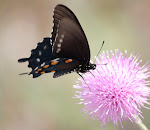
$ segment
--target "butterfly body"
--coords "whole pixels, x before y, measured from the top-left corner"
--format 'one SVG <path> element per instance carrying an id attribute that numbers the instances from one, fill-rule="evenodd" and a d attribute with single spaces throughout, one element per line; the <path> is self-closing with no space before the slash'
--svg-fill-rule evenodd
<path id="1" fill-rule="evenodd" d="M 51 38 L 48 37 L 43 39 L 43 41 L 39 43 L 38 44 L 37 48 L 31 51 L 31 56 L 28 58 L 23 58 L 18 60 L 19 62 L 23 62 L 28 61 L 29 63 L 28 67 L 29 67 L 33 70 L 28 74 L 32 74 L 34 78 L 38 77 L 43 74 L 46 73 L 54 72 L 53 78 L 54 77 L 55 78 L 68 73 L 75 71 L 78 73 L 85 73 L 92 69 L 95 69 L 96 65 L 90 63 L 90 51 L 87 39 L 81 26 L 78 20 L 74 14 L 70 9 L 63 5 L 57 5 L 54 10 L 53 20 L 54 24 Z"/>

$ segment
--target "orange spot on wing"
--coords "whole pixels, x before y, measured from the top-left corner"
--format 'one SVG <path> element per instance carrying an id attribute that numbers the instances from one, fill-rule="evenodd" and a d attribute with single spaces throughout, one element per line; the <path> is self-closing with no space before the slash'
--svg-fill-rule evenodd
<path id="1" fill-rule="evenodd" d="M 54 70 L 50 72 L 56 72 Z"/>
<path id="2" fill-rule="evenodd" d="M 72 59 L 67 59 L 69 60 L 65 60 L 65 63 L 69 63 L 73 61 Z"/>
<path id="3" fill-rule="evenodd" d="M 38 72 L 42 70 L 43 69 L 39 69 L 35 72 Z"/>
<path id="4" fill-rule="evenodd" d="M 39 73 L 43 74 L 46 73 L 44 72 L 46 71 L 43 71 Z"/>
<path id="5" fill-rule="evenodd" d="M 49 66 L 50 65 L 47 65 L 43 66 L 43 68 L 48 68 Z"/>
<path id="6" fill-rule="evenodd" d="M 58 64 L 58 61 L 54 61 L 56 62 L 51 62 L 51 65 L 55 65 Z"/>

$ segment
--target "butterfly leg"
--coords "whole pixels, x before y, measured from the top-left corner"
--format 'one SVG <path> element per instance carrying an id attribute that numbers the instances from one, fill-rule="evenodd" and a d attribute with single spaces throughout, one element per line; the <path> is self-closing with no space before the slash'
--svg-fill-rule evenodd
<path id="1" fill-rule="evenodd" d="M 93 73 L 90 71 L 87 72 L 92 73 L 90 74 L 94 76 L 92 77 L 95 77 Z"/>
<path id="2" fill-rule="evenodd" d="M 77 74 L 83 79 L 85 83 L 88 87 L 91 93 L 91 90 L 89 86 L 86 82 L 81 74 L 77 71 Z"/>

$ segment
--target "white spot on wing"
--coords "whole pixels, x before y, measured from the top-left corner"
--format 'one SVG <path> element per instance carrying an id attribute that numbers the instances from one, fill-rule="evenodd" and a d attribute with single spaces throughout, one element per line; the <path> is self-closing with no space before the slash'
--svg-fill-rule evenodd
<path id="1" fill-rule="evenodd" d="M 63 41 L 63 39 L 59 39 L 59 42 L 62 43 Z"/>
<path id="2" fill-rule="evenodd" d="M 47 46 L 45 44 L 44 49 L 47 49 Z"/>
<path id="3" fill-rule="evenodd" d="M 40 62 L 40 59 L 39 58 L 35 59 L 38 61 L 36 62 Z"/>
<path id="4" fill-rule="evenodd" d="M 50 43 L 51 45 L 52 41 L 50 38 Z"/>
<path id="5" fill-rule="evenodd" d="M 39 50 L 39 56 L 43 55 L 42 54 L 41 50 L 40 52 Z"/>
<path id="6" fill-rule="evenodd" d="M 41 67 L 45 65 L 45 63 L 44 61 L 41 65 Z"/>
<path id="7" fill-rule="evenodd" d="M 61 47 L 61 44 L 57 44 L 57 47 Z"/>
<path id="8" fill-rule="evenodd" d="M 56 42 L 57 36 L 58 38 L 58 33 L 56 33 L 56 36 L 54 41 L 54 45 L 52 47 L 52 52 L 54 50 L 54 46 Z M 57 53 L 57 52 L 56 51 L 56 53 Z"/>
<path id="9" fill-rule="evenodd" d="M 63 35 L 62 33 L 61 38 L 64 38 L 64 34 Z"/>
<path id="10" fill-rule="evenodd" d="M 61 58 L 55 58 L 57 59 L 50 60 L 53 62 L 57 61 Z"/>
<path id="11" fill-rule="evenodd" d="M 56 52 L 57 53 L 59 53 L 61 49 L 59 47 Z"/>
<path id="12" fill-rule="evenodd" d="M 58 36 L 58 32 L 56 34 L 55 41 L 55 43 Z"/>
<path id="13" fill-rule="evenodd" d="M 37 70 L 39 68 L 37 67 L 33 70 Z"/>

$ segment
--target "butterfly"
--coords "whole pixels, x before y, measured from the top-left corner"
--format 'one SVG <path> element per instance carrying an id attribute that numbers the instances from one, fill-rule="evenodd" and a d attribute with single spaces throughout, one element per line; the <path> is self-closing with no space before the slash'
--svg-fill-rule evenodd
<path id="1" fill-rule="evenodd" d="M 31 54 L 29 58 L 23 58 L 18 60 L 19 63 L 28 61 L 29 63 L 28 67 L 32 69 L 30 73 L 27 73 L 33 75 L 33 78 L 39 77 L 41 75 L 45 73 L 55 72 L 54 73 L 53 78 L 55 78 L 61 76 L 65 74 L 70 73 L 76 71 L 81 77 L 80 73 L 85 73 L 96 68 L 96 64 L 92 64 L 90 61 L 90 51 L 88 42 L 84 32 L 77 18 L 73 12 L 67 7 L 59 4 L 54 8 L 53 21 L 54 25 L 53 26 L 52 36 L 44 38 L 43 41 L 38 43 L 36 48 L 32 50 L 31 49 Z"/>

